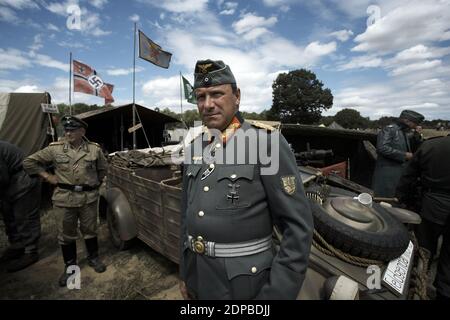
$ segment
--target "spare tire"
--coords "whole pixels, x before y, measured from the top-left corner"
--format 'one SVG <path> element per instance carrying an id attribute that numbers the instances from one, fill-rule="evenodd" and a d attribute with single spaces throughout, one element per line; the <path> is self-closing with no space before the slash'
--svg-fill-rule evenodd
<path id="1" fill-rule="evenodd" d="M 324 239 L 330 244 L 342 251 L 358 257 L 384 261 L 389 261 L 400 256 L 406 249 L 409 243 L 409 235 L 406 227 L 397 220 L 379 204 L 373 203 L 372 208 L 367 207 L 350 197 L 329 197 L 324 199 L 319 196 L 311 197 L 311 193 L 306 193 L 310 195 L 310 199 L 314 220 L 315 228 Z"/>

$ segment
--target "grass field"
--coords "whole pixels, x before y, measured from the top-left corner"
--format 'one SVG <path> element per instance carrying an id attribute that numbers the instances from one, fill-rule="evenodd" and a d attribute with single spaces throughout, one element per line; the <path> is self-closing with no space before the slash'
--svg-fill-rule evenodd
<path id="1" fill-rule="evenodd" d="M 445 136 L 449 134 L 450 132 L 450 131 L 440 131 L 433 129 L 423 129 L 422 133 L 426 139 L 429 138 L 439 136 Z"/>

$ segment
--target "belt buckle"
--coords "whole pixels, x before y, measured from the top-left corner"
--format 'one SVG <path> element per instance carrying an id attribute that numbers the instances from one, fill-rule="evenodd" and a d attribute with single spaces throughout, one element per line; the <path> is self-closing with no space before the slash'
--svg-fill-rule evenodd
<path id="1" fill-rule="evenodd" d="M 195 240 L 193 245 L 194 251 L 195 252 L 199 254 L 204 254 L 205 250 L 205 244 L 203 238 L 200 236 L 198 236 L 196 240 Z"/>
<path id="2" fill-rule="evenodd" d="M 79 192 L 83 191 L 83 186 L 77 185 L 74 186 L 74 191 Z"/>

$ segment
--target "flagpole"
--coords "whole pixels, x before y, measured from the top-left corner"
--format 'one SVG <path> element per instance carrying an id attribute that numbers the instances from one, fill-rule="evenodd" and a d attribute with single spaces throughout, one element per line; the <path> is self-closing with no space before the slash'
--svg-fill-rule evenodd
<path id="1" fill-rule="evenodd" d="M 181 116 L 181 120 L 183 123 L 183 110 L 182 99 L 183 101 L 182 94 L 182 76 L 181 71 L 179 71 L 180 75 L 180 102 Z"/>
<path id="2" fill-rule="evenodd" d="M 72 104 L 71 100 L 72 92 L 71 94 L 72 74 L 72 52 L 70 52 L 70 64 L 69 81 L 69 114 L 72 115 Z"/>
<path id="3" fill-rule="evenodd" d="M 133 37 L 134 41 L 133 62 L 133 108 L 132 106 L 133 114 L 133 128 L 136 124 L 136 120 L 135 113 L 136 113 L 135 106 L 135 74 L 136 54 L 136 21 L 134 24 L 134 33 Z M 133 150 L 137 149 L 136 148 L 136 130 L 134 130 L 133 133 Z"/>

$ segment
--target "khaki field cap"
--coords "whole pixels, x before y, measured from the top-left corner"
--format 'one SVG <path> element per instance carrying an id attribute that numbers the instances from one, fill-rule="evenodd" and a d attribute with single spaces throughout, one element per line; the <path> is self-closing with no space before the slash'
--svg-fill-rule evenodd
<path id="1" fill-rule="evenodd" d="M 194 89 L 202 87 L 207 87 L 220 85 L 225 84 L 229 84 L 236 83 L 234 76 L 229 66 L 224 64 L 224 62 L 220 60 L 215 60 L 217 61 L 207 59 L 209 60 L 201 60 L 197 61 L 195 68 L 194 75 Z"/>
<path id="2" fill-rule="evenodd" d="M 79 128 L 83 128 L 87 129 L 88 125 L 87 123 L 80 119 L 76 117 L 67 115 L 68 116 L 64 116 L 61 121 L 63 126 L 65 130 L 74 130 Z"/>
<path id="3" fill-rule="evenodd" d="M 417 112 L 410 110 L 403 110 L 400 115 L 400 118 L 409 120 L 414 123 L 416 124 L 420 124 L 424 119 L 424 116 L 421 114 Z"/>

